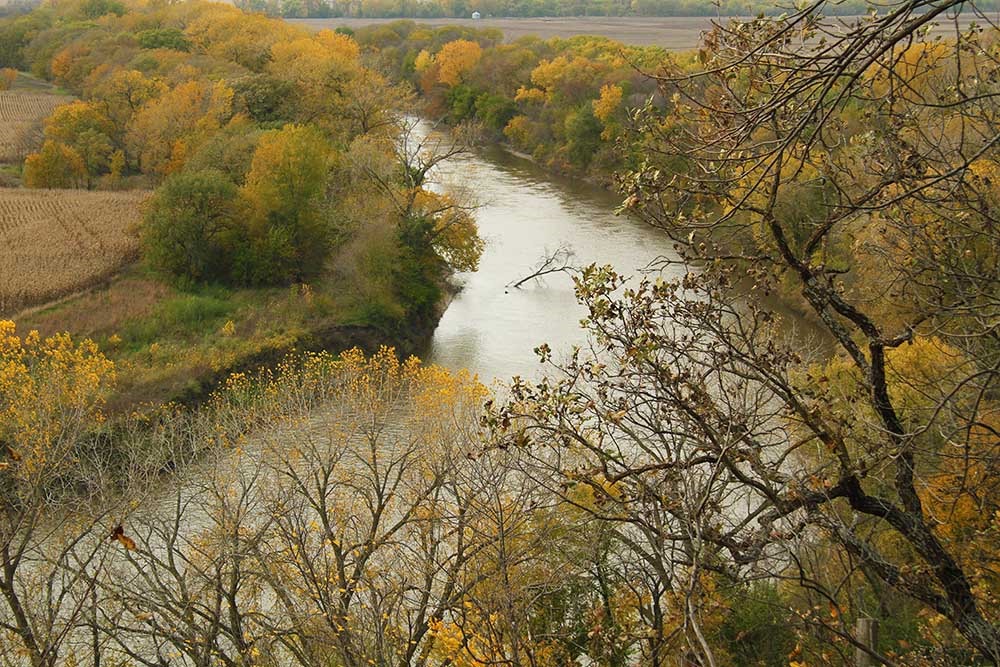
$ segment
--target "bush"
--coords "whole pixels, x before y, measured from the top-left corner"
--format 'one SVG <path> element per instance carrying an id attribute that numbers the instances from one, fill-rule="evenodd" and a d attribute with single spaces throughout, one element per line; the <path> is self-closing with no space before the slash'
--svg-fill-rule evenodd
<path id="1" fill-rule="evenodd" d="M 236 224 L 238 207 L 238 189 L 225 175 L 215 169 L 176 174 L 164 182 L 152 199 L 146 214 L 143 241 L 146 258 L 154 269 L 182 283 L 228 279 L 232 262 L 230 258 L 231 235 Z"/>
<path id="2" fill-rule="evenodd" d="M 728 648 L 735 665 L 770 667 L 784 667 L 789 664 L 788 655 L 796 645 L 796 638 L 788 623 L 788 605 L 775 585 L 770 583 L 758 583 L 733 592 L 728 598 L 732 600 L 729 614 L 721 628 L 723 643 Z"/>
<path id="3" fill-rule="evenodd" d="M 190 48 L 190 43 L 180 29 L 174 28 L 158 28 L 138 32 L 136 36 L 140 46 L 144 49 L 156 49 L 163 48 L 187 52 Z"/>
<path id="4" fill-rule="evenodd" d="M 30 188 L 78 188 L 86 181 L 87 170 L 83 159 L 76 150 L 59 142 L 47 140 L 39 152 L 29 155 L 25 161 L 23 174 L 25 185 Z"/>

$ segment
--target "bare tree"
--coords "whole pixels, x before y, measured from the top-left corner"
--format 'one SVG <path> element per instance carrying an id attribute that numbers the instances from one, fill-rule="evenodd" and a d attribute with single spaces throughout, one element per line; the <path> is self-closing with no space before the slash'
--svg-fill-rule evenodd
<path id="1" fill-rule="evenodd" d="M 513 288 L 519 288 L 525 283 L 556 273 L 571 273 L 574 269 L 573 262 L 575 258 L 575 253 L 569 244 L 562 244 L 552 252 L 546 251 L 528 275 L 510 282 L 506 287 Z"/>

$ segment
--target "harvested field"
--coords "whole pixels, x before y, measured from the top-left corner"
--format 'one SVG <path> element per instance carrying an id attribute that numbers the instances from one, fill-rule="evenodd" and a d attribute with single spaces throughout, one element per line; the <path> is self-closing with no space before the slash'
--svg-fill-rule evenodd
<path id="1" fill-rule="evenodd" d="M 18 162 L 41 144 L 42 124 L 56 106 L 72 101 L 71 97 L 45 92 L 29 91 L 16 88 L 0 92 L 0 162 Z"/>
<path id="2" fill-rule="evenodd" d="M 481 28 L 497 28 L 504 32 L 505 41 L 513 41 L 521 37 L 532 35 L 547 39 L 553 37 L 566 38 L 578 35 L 600 35 L 626 44 L 659 46 L 672 51 L 685 51 L 697 48 L 703 32 L 711 29 L 713 21 L 721 20 L 714 17 L 631 17 L 554 17 L 520 18 L 487 17 L 475 20 L 454 18 L 413 19 L 417 22 L 437 27 L 448 25 Z M 397 19 L 330 18 L 326 19 L 294 19 L 289 22 L 315 29 L 346 27 L 354 29 L 366 26 L 389 23 Z M 954 36 L 954 26 L 943 20 L 931 32 L 931 36 Z M 976 18 L 970 15 L 963 15 L 959 21 L 965 29 Z M 856 17 L 830 17 L 834 23 L 855 21 Z M 998 19 L 994 12 L 990 18 Z"/>
<path id="3" fill-rule="evenodd" d="M 0 315 L 8 315 L 22 308 L 50 301 L 93 285 L 109 277 L 137 258 L 139 247 L 135 229 L 141 218 L 143 204 L 149 195 L 146 191 L 116 192 L 94 192 L 75 190 L 0 189 Z"/>

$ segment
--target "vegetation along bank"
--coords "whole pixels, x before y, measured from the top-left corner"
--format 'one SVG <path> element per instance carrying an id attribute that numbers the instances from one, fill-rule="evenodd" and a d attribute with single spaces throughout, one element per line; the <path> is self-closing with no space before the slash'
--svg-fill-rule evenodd
<path id="1" fill-rule="evenodd" d="M 460 202 L 424 188 L 429 166 L 444 156 L 425 146 L 423 151 L 401 150 L 400 112 L 410 108 L 409 90 L 362 63 L 359 47 L 350 37 L 327 31 L 312 34 L 279 21 L 213 3 L 138 6 L 94 0 L 46 5 L 0 25 L 0 64 L 9 74 L 0 101 L 5 120 L 3 184 L 12 188 L 3 196 L 5 253 L 0 290 L 0 314 L 45 334 L 64 330 L 93 338 L 120 366 L 117 405 L 199 395 L 226 371 L 277 358 L 291 347 L 319 348 L 390 343 L 409 351 L 420 349 L 439 316 L 451 270 L 475 268 L 481 248 L 474 221 Z"/>

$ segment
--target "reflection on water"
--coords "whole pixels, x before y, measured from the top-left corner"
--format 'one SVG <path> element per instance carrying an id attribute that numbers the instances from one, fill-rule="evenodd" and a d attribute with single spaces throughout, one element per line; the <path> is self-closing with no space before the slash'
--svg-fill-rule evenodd
<path id="1" fill-rule="evenodd" d="M 570 276 L 563 274 L 548 275 L 541 282 L 525 284 L 521 289 L 508 289 L 504 286 L 529 274 L 542 255 L 568 243 L 576 253 L 574 264 L 581 267 L 591 263 L 611 264 L 622 273 L 637 272 L 659 257 L 675 255 L 667 237 L 637 221 L 615 215 L 616 196 L 586 183 L 554 178 L 534 164 L 496 149 L 458 157 L 441 166 L 436 176 L 446 189 L 459 188 L 470 190 L 482 206 L 475 215 L 487 244 L 478 272 L 455 276 L 462 288 L 442 318 L 431 343 L 427 360 L 452 368 L 469 368 L 485 382 L 517 375 L 532 376 L 541 370 L 532 349 L 546 341 L 557 353 L 585 340 L 578 323 L 586 311 L 576 303 Z"/>

